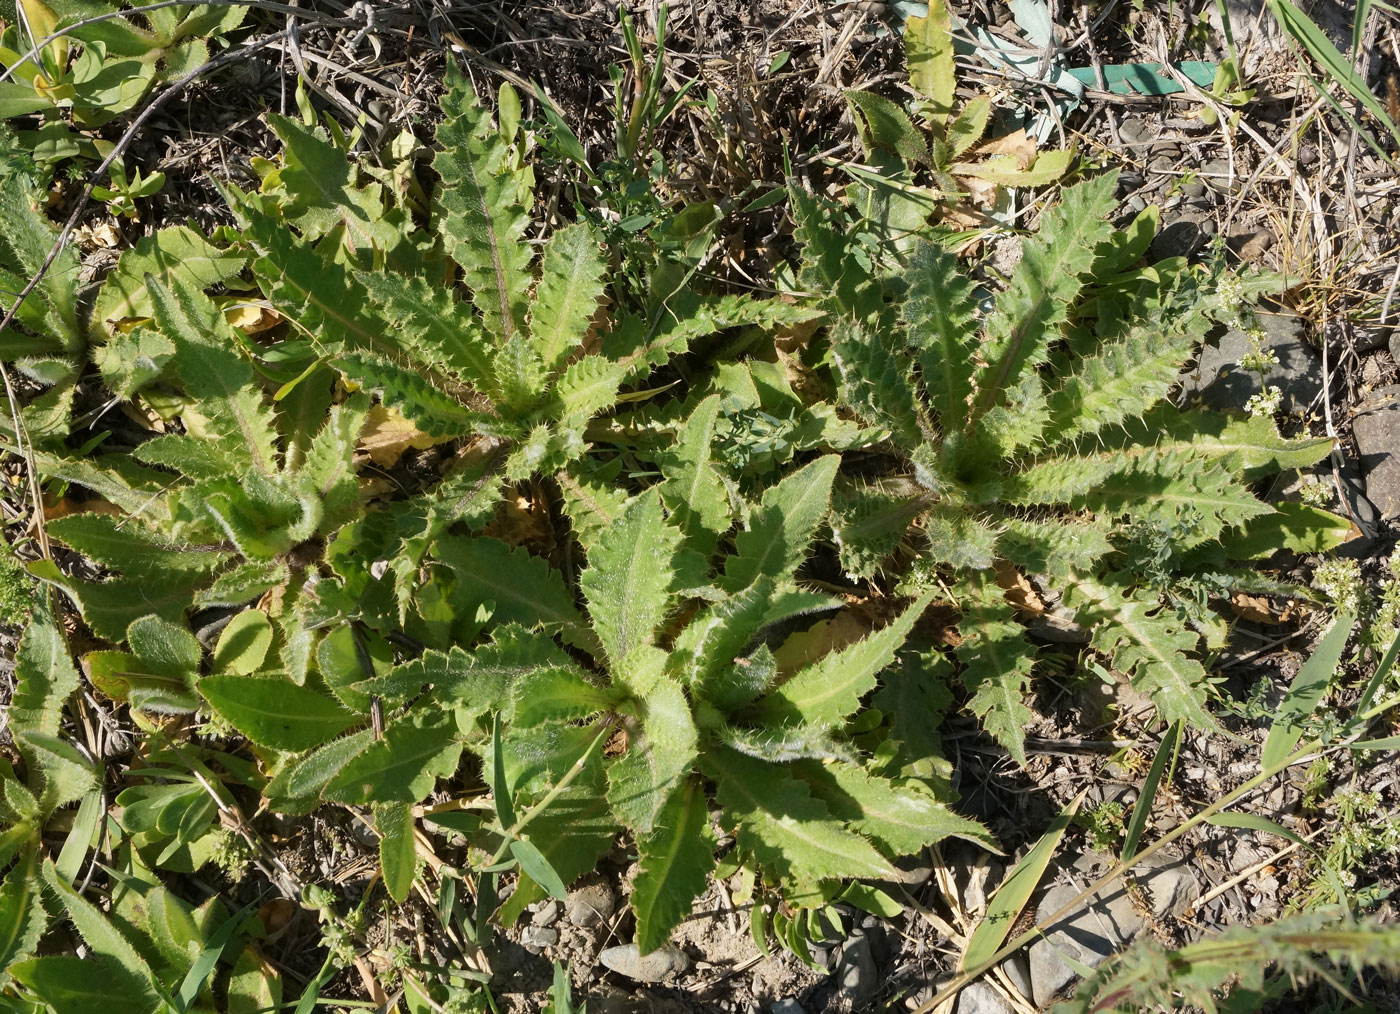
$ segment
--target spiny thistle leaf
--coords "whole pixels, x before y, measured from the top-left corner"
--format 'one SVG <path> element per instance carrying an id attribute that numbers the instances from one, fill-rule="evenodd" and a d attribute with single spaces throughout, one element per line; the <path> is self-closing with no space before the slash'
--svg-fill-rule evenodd
<path id="1" fill-rule="evenodd" d="M 603 293 L 604 262 L 600 253 L 601 238 L 591 226 L 581 223 L 564 227 L 553 234 L 545 246 L 542 258 L 540 279 L 536 287 L 530 311 L 530 330 L 531 340 L 545 371 L 556 371 L 583 340 Z"/>
<path id="2" fill-rule="evenodd" d="M 677 789 L 656 819 L 654 830 L 638 843 L 640 867 L 629 901 L 637 919 L 635 941 L 641 953 L 649 953 L 664 944 L 671 931 L 689 914 L 694 900 L 705 888 L 714 865 L 714 836 L 710 826 L 706 796 L 696 781 L 691 779 Z"/>
<path id="3" fill-rule="evenodd" d="M 1204 666 L 1188 654 L 1196 650 L 1201 639 L 1148 591 L 1126 593 L 1115 587 L 1082 579 L 1074 587 L 1071 603 L 1079 606 L 1082 620 L 1093 625 L 1092 647 L 1109 655 L 1115 668 L 1130 675 L 1134 686 L 1150 695 L 1164 722 L 1180 722 L 1201 730 L 1217 730 L 1218 724 L 1206 706 L 1208 680 Z"/>
<path id="4" fill-rule="evenodd" d="M 615 678 L 627 679 L 638 649 L 651 646 L 656 633 L 670 609 L 674 594 L 673 582 L 676 576 L 674 558 L 681 541 L 680 531 L 664 522 L 659 492 L 651 491 L 634 499 L 616 526 L 603 536 L 590 555 L 589 565 L 578 581 L 587 598 L 594 628 L 606 651 Z"/>
<path id="5" fill-rule="evenodd" d="M 920 243 L 911 255 L 905 277 L 909 287 L 900 310 L 909 343 L 920 350 L 918 358 L 923 383 L 944 432 L 961 430 L 969 409 L 967 402 L 976 361 L 978 326 L 973 285 L 959 269 L 956 257 L 933 244 Z"/>
<path id="6" fill-rule="evenodd" d="M 185 288 L 179 280 L 173 290 L 150 276 L 146 281 L 154 303 L 156 324 L 176 345 L 175 365 L 189 395 L 198 400 L 200 411 L 210 420 L 208 437 L 229 450 L 237 447 L 241 458 L 264 475 L 272 475 L 278 468 L 277 432 L 274 415 L 253 383 L 252 365 L 237 351 L 237 345 L 221 315 L 203 293 Z"/>
<path id="7" fill-rule="evenodd" d="M 766 763 L 725 747 L 716 747 L 703 754 L 700 763 L 705 773 L 716 781 L 718 798 L 724 808 L 725 824 L 738 827 L 739 847 L 754 855 L 761 865 L 797 885 L 812 885 L 821 879 L 851 877 L 890 877 L 895 871 L 865 837 L 846 829 L 790 767 Z"/>
<path id="8" fill-rule="evenodd" d="M 840 382 L 842 400 L 868 423 L 886 427 L 905 445 L 915 444 L 921 439 L 922 431 L 912 380 L 912 362 L 902 350 L 893 348 L 883 332 L 868 329 L 860 325 L 842 322 L 834 331 L 831 349 Z"/>
<path id="9" fill-rule="evenodd" d="M 839 455 L 827 455 L 810 463 L 764 493 L 761 506 L 754 510 L 749 527 L 735 538 L 735 552 L 726 562 L 724 586 L 731 591 L 742 589 L 764 576 L 780 579 L 790 578 L 806 555 L 808 545 L 828 511 L 832 485 L 840 460 Z"/>
<path id="10" fill-rule="evenodd" d="M 679 431 L 671 463 L 662 469 L 666 478 L 661 487 L 661 493 L 688 539 L 694 542 L 703 530 L 719 536 L 730 527 L 730 509 L 727 488 L 712 464 L 712 449 L 716 424 L 720 411 L 721 397 L 717 394 L 704 399 L 694 410 Z"/>
<path id="11" fill-rule="evenodd" d="M 626 753 L 607 765 L 609 803 L 613 811 L 626 826 L 639 833 L 652 832 L 663 807 L 692 769 L 698 750 L 698 734 L 684 692 L 677 682 L 661 677 L 648 689 L 646 698 L 641 702 L 641 735 L 633 737 Z"/>
<path id="12" fill-rule="evenodd" d="M 769 722 L 783 725 L 802 723 L 834 726 L 856 711 L 863 696 L 875 687 L 877 675 L 893 661 L 895 654 L 904 643 L 914 624 L 933 600 L 933 592 L 925 592 L 894 621 L 881 630 L 850 646 L 824 656 L 820 661 L 797 672 L 762 701 L 758 713 Z"/>
<path id="13" fill-rule="evenodd" d="M 499 397 L 485 335 L 471 311 L 471 305 L 453 299 L 452 289 L 443 285 L 430 285 L 425 278 L 381 272 L 356 272 L 355 278 L 379 307 L 400 347 L 408 356 L 432 370 L 454 375 L 483 393 Z"/>
<path id="14" fill-rule="evenodd" d="M 873 489 L 855 489 L 844 491 L 838 489 L 833 499 L 831 526 L 843 571 L 853 579 L 872 578 L 900 544 L 913 520 L 928 507 L 928 500 L 922 496 L 885 494 Z"/>
<path id="15" fill-rule="evenodd" d="M 462 402 L 443 391 L 417 371 L 399 366 L 383 358 L 364 352 L 353 352 L 340 355 L 334 361 L 335 367 L 348 379 L 368 390 L 379 392 L 385 404 L 398 410 L 427 436 L 440 439 L 467 434 L 479 428 L 489 431 L 498 427 L 496 420 L 467 408 Z"/>
<path id="16" fill-rule="evenodd" d="M 1003 600 L 999 588 L 979 573 L 965 583 L 968 594 L 962 604 L 963 616 L 958 628 L 965 638 L 955 653 L 964 666 L 963 680 L 973 695 L 969 703 L 971 710 L 981 718 L 987 731 L 1008 750 L 1018 763 L 1025 765 L 1025 726 L 1033 719 L 1033 713 L 1024 703 L 1028 680 L 1034 661 L 1034 650 L 1024 637 L 1023 628 L 1013 621 L 1013 609 Z"/>
<path id="17" fill-rule="evenodd" d="M 507 342 L 523 334 L 532 251 L 523 240 L 530 218 L 521 203 L 522 170 L 510 167 L 508 143 L 489 124 L 489 111 L 478 105 L 470 84 L 452 60 L 448 62 L 448 91 L 443 103 L 449 114 L 438 128 L 437 139 L 444 147 L 433 159 L 433 168 L 444 180 L 434 197 L 434 221 L 449 256 L 462 268 L 463 276 L 489 333 Z"/>
<path id="18" fill-rule="evenodd" d="M 1037 237 L 1024 243 L 1022 257 L 1006 288 L 997 298 L 995 310 L 989 319 L 987 339 L 982 352 L 987 364 L 976 376 L 977 393 L 974 410 L 980 415 L 993 407 L 1005 391 L 1016 384 L 1026 370 L 1035 368 L 1046 360 L 1051 343 L 1059 337 L 1058 325 L 1066 320 L 1068 306 L 1079 294 L 1083 285 L 1081 276 L 1093 263 L 1095 245 L 1112 232 L 1108 216 L 1115 202 L 1113 194 L 1117 174 L 1109 173 L 1062 191 L 1060 203 L 1044 213 Z"/>
<path id="19" fill-rule="evenodd" d="M 979 822 L 957 815 L 933 796 L 925 786 L 916 782 L 902 783 L 871 774 L 862 765 L 842 762 L 816 765 L 808 762 L 799 766 L 816 795 L 827 802 L 836 816 L 846 820 L 852 829 L 866 835 L 892 856 L 910 855 L 946 837 L 954 836 L 966 839 L 981 847 L 1000 853 L 990 832 Z"/>

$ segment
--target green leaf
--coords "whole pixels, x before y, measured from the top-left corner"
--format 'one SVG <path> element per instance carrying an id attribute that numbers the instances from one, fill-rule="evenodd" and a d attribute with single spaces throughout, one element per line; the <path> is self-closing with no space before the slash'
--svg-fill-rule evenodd
<path id="1" fill-rule="evenodd" d="M 95 956 L 106 959 L 119 973 L 114 980 L 108 979 L 108 991 L 130 1001 L 134 1010 L 155 1011 L 160 1003 L 155 976 L 147 962 L 130 942 L 99 909 L 58 877 L 51 862 L 46 861 L 40 870 L 47 887 L 57 895 L 78 931 Z"/>
<path id="2" fill-rule="evenodd" d="M 111 330 L 110 325 L 129 319 L 153 316 L 154 307 L 145 280 L 148 274 L 164 285 L 181 284 L 191 290 L 206 290 L 235 279 L 247 263 L 246 254 L 219 249 L 190 227 L 176 224 L 139 238 L 133 247 L 124 251 L 115 266 L 105 277 L 93 307 L 92 322 L 106 332 Z"/>
<path id="3" fill-rule="evenodd" d="M 903 446 L 913 446 L 919 444 L 923 434 L 912 378 L 912 361 L 902 348 L 897 347 L 887 331 L 874 330 L 860 323 L 841 322 L 833 331 L 831 354 L 840 382 L 840 399 L 869 424 L 888 428 Z"/>
<path id="4" fill-rule="evenodd" d="M 720 535 L 730 527 L 730 508 L 727 489 L 712 463 L 712 449 L 721 402 L 720 395 L 711 395 L 697 406 L 680 429 L 669 466 L 662 465 L 666 478 L 661 487 L 661 494 L 688 538 L 694 540 L 701 531 Z"/>
<path id="5" fill-rule="evenodd" d="M 187 288 L 179 278 L 172 289 L 150 275 L 146 281 L 153 301 L 155 321 L 176 346 L 175 366 L 188 394 L 199 401 L 201 414 L 209 419 L 205 435 L 228 453 L 237 448 L 240 458 L 265 476 L 275 473 L 279 456 L 275 419 L 260 390 L 254 386 L 252 367 L 238 351 L 238 344 L 220 313 L 200 290 Z"/>
<path id="6" fill-rule="evenodd" d="M 764 493 L 761 506 L 754 510 L 748 528 L 735 537 L 735 552 L 726 562 L 723 586 L 731 592 L 748 587 L 763 575 L 778 580 L 789 580 L 807 554 L 808 546 L 828 511 L 832 485 L 840 460 L 840 455 L 824 455 L 792 474 Z"/>
<path id="7" fill-rule="evenodd" d="M 710 872 L 714 869 L 714 836 L 710 826 L 706 795 L 692 778 L 677 788 L 657 818 L 653 831 L 638 843 L 640 868 L 634 882 L 630 902 L 637 919 L 635 941 L 641 953 L 650 953 L 665 943 L 670 933 L 690 912 L 695 898 L 705 890 Z"/>
<path id="8" fill-rule="evenodd" d="M 212 667 L 216 672 L 246 675 L 256 672 L 261 668 L 271 646 L 273 635 L 272 625 L 266 613 L 256 609 L 250 609 L 236 614 L 225 627 L 213 652 Z"/>
<path id="9" fill-rule="evenodd" d="M 1137 846 L 1152 810 L 1153 802 L 1164 772 L 1169 761 L 1173 763 L 1178 751 L 1182 729 L 1181 723 L 1172 723 L 1155 754 L 1144 781 L 1142 790 L 1134 806 L 1127 828 L 1120 858 L 1126 863 L 1137 854 Z"/>
<path id="10" fill-rule="evenodd" d="M 321 746 L 361 720 L 334 699 L 308 687 L 293 684 L 281 675 L 260 676 L 212 675 L 199 680 L 199 692 L 220 715 L 241 733 L 257 744 L 282 750 L 301 751 Z"/>
<path id="11" fill-rule="evenodd" d="M 1260 560 L 1269 558 L 1281 548 L 1302 555 L 1325 553 L 1356 537 L 1356 528 L 1349 519 L 1321 509 L 1290 501 L 1281 501 L 1273 504 L 1274 512 L 1249 518 L 1242 527 L 1221 533 L 1220 542 L 1230 559 L 1243 560 Z"/>
<path id="12" fill-rule="evenodd" d="M 264 790 L 268 799 L 277 801 L 284 810 L 295 805 L 305 806 L 305 813 L 317 802 L 325 787 L 357 756 L 373 742 L 373 731 L 367 728 L 327 743 L 303 757 L 282 768 Z"/>
<path id="13" fill-rule="evenodd" d="M 1040 881 L 1056 849 L 1085 795 L 1087 789 L 1080 792 L 1061 812 L 1035 845 L 1010 872 L 989 902 L 987 912 L 971 934 L 958 967 L 964 970 L 978 968 L 989 960 L 999 950 Z"/>
<path id="14" fill-rule="evenodd" d="M 877 675 L 891 663 L 916 622 L 934 598 L 934 592 L 925 592 L 894 621 L 881 630 L 798 671 L 761 702 L 759 713 L 767 721 L 785 724 L 805 723 L 834 726 L 856 711 L 864 695 L 874 688 Z"/>
<path id="15" fill-rule="evenodd" d="M 566 226 L 554 232 L 545 245 L 541 265 L 541 275 L 536 287 L 530 313 L 531 340 L 544 369 L 549 372 L 559 369 L 574 350 L 581 345 L 603 293 L 604 262 L 600 253 L 601 238 L 593 227 L 583 223 Z"/>
<path id="16" fill-rule="evenodd" d="M 915 247 L 905 274 L 908 287 L 900 312 L 909 343 L 919 349 L 918 364 L 932 405 L 946 433 L 962 430 L 968 409 L 966 403 L 977 359 L 975 352 L 978 344 L 977 307 L 972 283 L 959 268 L 956 256 L 935 245 L 922 242 Z"/>
<path id="17" fill-rule="evenodd" d="M 36 605 L 32 618 L 21 637 L 15 656 L 15 688 L 8 712 L 8 726 L 13 736 L 31 732 L 53 737 L 59 734 L 65 701 L 79 687 L 79 678 L 71 659 L 66 641 L 47 607 L 45 598 L 41 598 Z"/>
<path id="18" fill-rule="evenodd" d="M 551 667 L 536 670 L 515 684 L 513 721 L 516 726 L 529 727 L 547 722 L 582 719 L 613 706 L 619 700 L 616 694 L 589 681 L 578 669 Z"/>
<path id="19" fill-rule="evenodd" d="M 1261 753 L 1261 768 L 1268 770 L 1278 767 L 1292 751 L 1302 737 L 1306 724 L 1332 681 L 1356 618 L 1346 613 L 1339 613 L 1311 656 L 1298 672 L 1280 704 Z"/>
<path id="20" fill-rule="evenodd" d="M 608 656 L 615 679 L 632 680 L 632 671 L 642 650 L 650 647 L 673 602 L 676 573 L 674 559 L 682 538 L 680 530 L 664 522 L 659 491 L 652 490 L 633 499 L 617 524 L 606 532 L 590 554 L 589 565 L 578 581 L 588 601 L 594 628 Z"/>
<path id="21" fill-rule="evenodd" d="M 897 154 L 907 161 L 932 166 L 933 160 L 924 137 L 901 107 L 888 99 L 870 92 L 850 90 L 844 93 L 858 127 L 863 147 L 868 155 L 879 147 Z"/>
<path id="22" fill-rule="evenodd" d="M 448 92 L 443 103 L 448 115 L 438 128 L 437 139 L 443 148 L 433 159 L 433 167 L 444 182 L 434 195 L 435 232 L 442 237 L 447 254 L 463 269 L 463 279 L 484 319 L 487 331 L 507 342 L 523 330 L 527 293 L 530 283 L 531 247 L 523 241 L 529 217 L 519 198 L 526 184 L 520 169 L 511 168 L 508 145 L 489 125 L 489 111 L 479 106 L 470 84 L 452 60 L 448 63 Z"/>
<path id="23" fill-rule="evenodd" d="M 367 352 L 350 352 L 336 357 L 333 364 L 343 375 L 365 389 L 380 394 L 384 404 L 398 410 L 425 434 L 437 440 L 472 433 L 480 427 L 490 427 L 490 419 L 471 409 L 416 370 L 402 367 L 381 356 Z"/>
<path id="24" fill-rule="evenodd" d="M 458 616 L 473 616 L 479 607 L 489 602 L 494 604 L 493 619 L 498 623 L 514 622 L 527 626 L 541 624 L 550 629 L 563 629 L 567 638 L 589 640 L 583 633 L 586 624 L 576 608 L 560 574 L 540 558 L 531 556 L 525 549 L 511 549 L 497 539 L 450 536 L 439 539 L 434 550 L 435 559 L 451 568 L 459 576 L 451 602 Z"/>
<path id="25" fill-rule="evenodd" d="M 448 286 L 430 284 L 420 276 L 409 277 L 385 271 L 365 271 L 355 276 L 393 327 L 394 340 L 411 357 L 431 370 L 458 375 L 484 394 L 499 397 L 486 339 L 469 303 L 458 302 Z"/>
<path id="26" fill-rule="evenodd" d="M 416 803 L 426 797 L 440 777 L 448 777 L 455 772 L 462 748 L 454 722 L 440 713 L 410 721 L 401 720 L 389 725 L 383 736 L 350 761 L 328 785 L 324 793 L 329 798 L 351 803 L 380 802 Z"/>
<path id="27" fill-rule="evenodd" d="M 964 639 L 955 653 L 964 665 L 963 681 L 973 695 L 968 705 L 982 720 L 984 727 L 1022 766 L 1027 762 L 1024 745 L 1025 729 L 1034 716 L 1024 702 L 1029 676 L 1035 660 L 1034 649 L 1024 636 L 1024 628 L 1014 621 L 1012 608 L 1006 603 L 995 583 L 979 575 L 968 580 L 969 595 L 963 605 L 964 615 L 959 627 Z"/>
<path id="28" fill-rule="evenodd" d="M 58 1014 L 91 1014 L 96 1010 L 118 1014 L 154 1014 L 167 1009 L 140 976 L 109 957 L 102 955 L 80 958 L 70 955 L 51 955 L 20 962 L 8 969 L 16 980 L 49 1005 L 46 1009 Z"/>
<path id="29" fill-rule="evenodd" d="M 0 969 L 9 969 L 16 963 L 32 955 L 48 925 L 48 916 L 41 901 L 42 885 L 38 875 L 39 855 L 37 847 L 25 850 L 18 862 L 7 871 L 0 886 Z"/>
<path id="30" fill-rule="evenodd" d="M 986 850 L 1002 854 L 991 834 L 980 822 L 958 815 L 933 796 L 926 787 L 916 781 L 899 782 L 871 774 L 860 765 L 841 761 L 818 764 L 808 761 L 797 765 L 815 794 L 826 802 L 835 816 L 847 821 L 850 828 L 867 836 L 892 856 L 911 855 L 936 842 L 951 836 L 963 838 Z"/>
<path id="31" fill-rule="evenodd" d="M 129 623 L 151 613 L 172 622 L 180 622 L 191 603 L 194 589 L 204 581 L 201 575 L 188 573 L 169 575 L 164 582 L 154 583 L 145 579 L 114 579 L 99 583 L 70 579 L 50 560 L 37 560 L 28 565 L 29 572 L 38 579 L 61 588 L 78 603 L 84 620 L 97 635 L 113 642 L 124 640 Z"/>
<path id="32" fill-rule="evenodd" d="M 1015 386 L 1024 373 L 1045 363 L 1051 343 L 1059 337 L 1059 325 L 1066 319 L 1068 306 L 1078 295 L 1082 286 L 1080 275 L 1091 267 L 1095 245 L 1112 231 L 1108 216 L 1114 204 L 1113 189 L 1117 174 L 1109 173 L 1062 191 L 1060 203 L 1045 213 L 1037 237 L 1023 245 L 1023 256 L 1006 289 L 997 297 L 995 309 L 988 322 L 988 334 L 980 353 L 986 364 L 975 377 L 978 391 L 973 410 L 980 415 L 999 403 L 1003 393 Z"/>
<path id="33" fill-rule="evenodd" d="M 1199 729 L 1217 729 L 1217 722 L 1206 707 L 1207 675 L 1201 663 L 1187 654 L 1197 648 L 1200 638 L 1147 591 L 1124 594 L 1118 589 L 1084 580 L 1074 588 L 1074 598 L 1088 603 L 1080 622 L 1093 623 L 1092 645 L 1098 650 L 1110 653 L 1115 667 L 1132 675 L 1132 685 L 1150 694 L 1164 722 L 1177 722 Z"/>
<path id="34" fill-rule="evenodd" d="M 724 808 L 726 825 L 738 825 L 739 847 L 753 854 L 762 866 L 796 885 L 809 885 L 826 878 L 863 877 L 881 878 L 895 875 L 892 867 L 863 836 L 844 828 L 821 801 L 813 797 L 807 784 L 794 777 L 791 769 L 751 758 L 723 746 L 707 750 L 700 762 L 707 775 L 716 781 L 718 798 Z"/>
<path id="35" fill-rule="evenodd" d="M 373 806 L 375 827 L 380 836 L 379 849 L 381 866 L 386 890 L 394 902 L 401 904 L 408 899 L 417 868 L 417 856 L 414 829 L 415 823 L 411 804 L 404 802 L 379 802 Z"/>
<path id="36" fill-rule="evenodd" d="M 883 891 L 865 884 L 853 882 L 840 894 L 837 900 L 854 906 L 862 910 L 886 919 L 895 919 L 901 917 L 904 907 Z"/>
<path id="37" fill-rule="evenodd" d="M 951 114 L 955 97 L 956 77 L 950 18 L 944 0 L 930 0 L 927 17 L 910 17 L 905 20 L 904 43 L 910 84 L 917 93 L 931 102 L 935 118 L 944 119 Z"/>
<path id="38" fill-rule="evenodd" d="M 607 766 L 609 804 L 622 822 L 638 833 L 650 833 L 654 828 L 664 806 L 691 771 L 698 752 L 698 734 L 685 693 L 676 682 L 662 676 L 651 688 L 640 705 L 641 728 L 628 728 L 631 735 L 628 751 Z"/>
<path id="39" fill-rule="evenodd" d="M 511 842 L 509 848 L 512 855 L 520 865 L 522 871 L 544 889 L 550 897 L 562 900 L 567 897 L 567 890 L 562 880 L 539 849 L 531 841 L 521 838 Z"/>

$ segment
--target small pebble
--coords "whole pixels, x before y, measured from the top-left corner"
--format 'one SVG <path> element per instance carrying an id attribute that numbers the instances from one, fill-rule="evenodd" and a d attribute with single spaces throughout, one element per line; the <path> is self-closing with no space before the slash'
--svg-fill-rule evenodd
<path id="1" fill-rule="evenodd" d="M 604 883 L 592 883 L 585 885 L 570 893 L 565 903 L 565 915 L 570 924 L 577 927 L 586 928 L 608 920 L 615 910 L 615 900 L 610 889 Z"/>
<path id="2" fill-rule="evenodd" d="M 770 1014 L 806 1014 L 805 1009 L 795 999 L 789 998 L 785 998 L 774 1003 L 769 1007 Z"/>
<path id="3" fill-rule="evenodd" d="M 685 954 L 674 946 L 666 945 L 648 954 L 642 955 L 634 943 L 607 948 L 599 954 L 599 961 L 611 970 L 640 982 L 658 982 L 680 974 L 688 967 L 689 961 Z"/>
<path id="4" fill-rule="evenodd" d="M 552 899 L 540 906 L 533 916 L 532 921 L 535 926 L 542 927 L 550 927 L 560 916 L 560 905 L 558 901 Z"/>
<path id="5" fill-rule="evenodd" d="M 532 925 L 524 928 L 521 934 L 521 943 L 524 948 L 534 954 L 538 954 L 558 943 L 559 933 L 555 930 Z"/>

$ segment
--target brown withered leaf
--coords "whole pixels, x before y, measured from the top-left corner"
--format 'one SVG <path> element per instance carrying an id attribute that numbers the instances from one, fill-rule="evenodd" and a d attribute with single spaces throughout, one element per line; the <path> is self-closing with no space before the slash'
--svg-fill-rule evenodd
<path id="1" fill-rule="evenodd" d="M 997 583 L 1005 591 L 1004 598 L 1017 612 L 1034 616 L 1044 615 L 1047 607 L 1028 579 L 1007 561 L 999 560 L 994 565 L 994 573 Z"/>
<path id="2" fill-rule="evenodd" d="M 1269 601 L 1262 597 L 1249 595 L 1241 592 L 1236 592 L 1231 596 L 1230 603 L 1231 611 L 1238 617 L 1247 621 L 1270 625 L 1274 625 L 1280 623 L 1280 618 Z"/>

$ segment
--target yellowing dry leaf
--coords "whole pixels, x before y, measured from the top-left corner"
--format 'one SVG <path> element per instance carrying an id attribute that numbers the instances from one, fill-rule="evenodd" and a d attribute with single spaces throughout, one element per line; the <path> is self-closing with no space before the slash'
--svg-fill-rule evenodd
<path id="1" fill-rule="evenodd" d="M 1004 599 L 1018 612 L 1035 616 L 1045 614 L 1046 606 L 1028 579 L 1007 561 L 997 561 L 994 565 L 994 572 L 997 583 L 1005 591 Z"/>
<path id="2" fill-rule="evenodd" d="M 1023 128 L 1012 133 L 986 141 L 976 149 L 979 155 L 987 156 L 1006 155 L 1012 156 L 1016 159 L 1017 167 L 1022 170 L 1029 168 L 1035 160 L 1037 152 L 1035 142 L 1028 137 Z"/>
<path id="3" fill-rule="evenodd" d="M 85 513 L 106 514 L 121 518 L 126 517 L 126 512 L 116 505 L 106 500 L 96 499 L 84 501 L 76 501 L 66 496 L 54 501 L 45 503 L 44 510 L 45 521 L 50 521 L 66 516 Z"/>
<path id="4" fill-rule="evenodd" d="M 226 321 L 231 325 L 251 335 L 270 329 L 280 323 L 283 318 L 275 309 L 256 303 L 239 303 L 227 307 L 223 310 Z"/>
<path id="5" fill-rule="evenodd" d="M 830 619 L 821 621 L 804 631 L 790 635 L 774 653 L 779 671 L 783 673 L 793 672 L 822 658 L 826 655 L 860 641 L 875 628 L 873 612 L 865 609 L 859 604 L 843 609 Z"/>
<path id="6" fill-rule="evenodd" d="M 395 464 L 407 449 L 426 450 L 439 441 L 417 429 L 415 425 L 394 408 L 376 404 L 370 409 L 360 435 L 358 450 L 365 452 L 376 465 L 387 468 Z"/>

